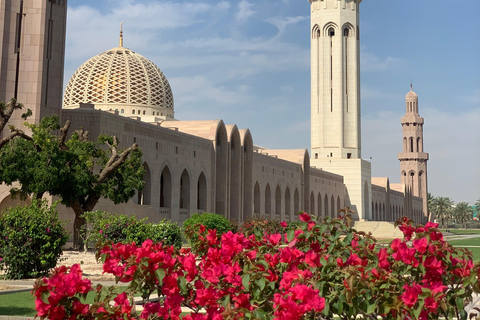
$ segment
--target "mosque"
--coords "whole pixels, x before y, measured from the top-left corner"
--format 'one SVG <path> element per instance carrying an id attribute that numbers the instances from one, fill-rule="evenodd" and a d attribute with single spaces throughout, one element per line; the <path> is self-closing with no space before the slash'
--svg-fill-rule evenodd
<path id="1" fill-rule="evenodd" d="M 34 112 L 31 121 L 37 122 L 46 115 L 58 115 L 62 122 L 72 120 L 72 128 L 83 127 L 93 137 L 103 134 L 118 136 L 123 148 L 137 143 L 143 151 L 146 187 L 126 204 L 117 205 L 102 199 L 95 209 L 146 217 L 152 222 L 168 219 L 180 223 L 196 212 L 214 212 L 240 222 L 256 214 L 283 221 L 295 221 L 297 212 L 301 210 L 323 217 L 338 215 L 338 209 L 348 206 L 355 211 L 354 220 L 393 221 L 406 215 L 418 223 L 427 221 L 427 166 L 428 154 L 423 152 L 423 119 L 418 112 L 418 96 L 410 89 L 406 96 L 406 114 L 401 120 L 403 135 L 403 150 L 399 153 L 401 184 L 391 184 L 388 178 L 371 177 L 371 163 L 361 158 L 360 66 L 359 13 L 360 0 L 309 0 L 311 8 L 311 149 L 269 149 L 256 146 L 250 130 L 218 120 L 204 121 L 184 121 L 175 118 L 174 96 L 166 76 L 152 61 L 124 45 L 121 32 L 118 47 L 107 50 L 88 60 L 80 66 L 70 79 L 62 95 L 65 46 L 67 0 L 11 0 L 0 2 L 0 40 L 2 58 L 0 62 L 0 101 L 8 101 L 12 96 Z M 18 201 L 10 198 L 7 186 L 0 188 L 0 209 L 13 205 Z M 73 221 L 73 210 L 59 206 L 62 219 Z M 18 112 L 10 122 L 19 127 L 22 121 Z"/>

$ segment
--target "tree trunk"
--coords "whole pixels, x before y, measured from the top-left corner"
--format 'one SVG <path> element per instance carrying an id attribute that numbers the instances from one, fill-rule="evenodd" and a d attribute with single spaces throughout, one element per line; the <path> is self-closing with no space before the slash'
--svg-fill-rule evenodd
<path id="1" fill-rule="evenodd" d="M 86 232 L 82 229 L 86 222 L 86 220 L 83 216 L 84 211 L 82 207 L 77 200 L 75 203 L 70 206 L 73 210 L 75 214 L 75 216 L 73 228 L 73 241 L 74 241 L 73 245 L 75 249 L 81 250 L 83 246 L 83 240 L 82 233 Z"/>

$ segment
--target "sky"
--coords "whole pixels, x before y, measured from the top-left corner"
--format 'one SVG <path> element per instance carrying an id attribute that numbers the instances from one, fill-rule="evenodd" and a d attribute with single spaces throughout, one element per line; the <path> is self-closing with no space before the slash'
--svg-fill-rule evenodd
<path id="1" fill-rule="evenodd" d="M 310 4 L 307 0 L 74 0 L 68 0 L 68 11 L 64 87 L 79 66 L 91 57 L 118 46 L 120 24 L 123 20 L 124 46 L 150 59 L 164 72 L 172 88 L 175 102 L 175 118 L 181 120 L 223 119 L 226 124 L 235 124 L 240 128 L 249 128 L 253 136 L 254 144 L 273 149 L 310 148 Z M 372 177 L 390 177 L 391 183 L 400 183 L 400 165 L 397 154 L 402 151 L 402 131 L 400 120 L 405 113 L 405 95 L 410 89 L 410 83 L 419 97 L 419 113 L 424 119 L 424 150 L 429 153 L 428 170 L 429 192 L 436 196 L 450 197 L 455 202 L 468 201 L 471 205 L 480 198 L 480 40 L 480 0 L 463 0 L 458 4 L 449 0 L 424 1 L 414 0 L 363 0 L 360 6 L 361 101 L 362 115 L 362 157 L 372 162 Z"/>

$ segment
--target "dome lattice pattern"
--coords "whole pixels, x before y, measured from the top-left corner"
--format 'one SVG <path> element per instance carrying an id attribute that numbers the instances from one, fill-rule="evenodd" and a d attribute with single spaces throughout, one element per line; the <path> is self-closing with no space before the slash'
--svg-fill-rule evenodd
<path id="1" fill-rule="evenodd" d="M 118 47 L 107 51 L 90 59 L 77 69 L 67 85 L 64 96 L 63 107 L 76 106 L 81 103 L 89 103 L 105 105 L 117 105 L 121 104 L 133 106 L 152 107 L 159 107 L 173 110 L 173 95 L 169 84 L 163 73 L 154 63 L 142 56 L 126 48 Z"/>

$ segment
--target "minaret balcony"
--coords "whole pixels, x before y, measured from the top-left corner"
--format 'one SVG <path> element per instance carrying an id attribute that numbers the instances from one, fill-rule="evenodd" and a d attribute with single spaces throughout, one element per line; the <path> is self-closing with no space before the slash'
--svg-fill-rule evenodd
<path id="1" fill-rule="evenodd" d="M 428 153 L 420 152 L 405 152 L 403 153 L 398 153 L 398 159 L 402 161 L 403 160 L 422 160 L 426 161 L 429 159 L 429 155 Z"/>

